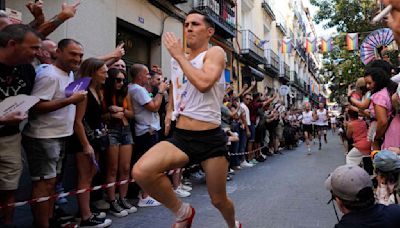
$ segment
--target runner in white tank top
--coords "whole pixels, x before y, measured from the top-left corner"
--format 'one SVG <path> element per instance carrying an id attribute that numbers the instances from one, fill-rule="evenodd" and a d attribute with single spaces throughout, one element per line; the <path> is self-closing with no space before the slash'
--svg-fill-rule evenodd
<path id="1" fill-rule="evenodd" d="M 311 145 L 310 140 L 312 140 L 312 136 L 313 128 L 312 124 L 313 120 L 313 113 L 311 109 L 311 105 L 309 103 L 305 103 L 305 109 L 302 113 L 302 124 L 304 135 L 305 140 L 308 152 L 308 153 L 306 154 L 311 155 Z"/>
<path id="2" fill-rule="evenodd" d="M 316 120 L 316 124 L 318 132 L 319 146 L 319 150 L 323 149 L 322 148 L 321 138 L 322 134 L 324 134 L 324 138 L 326 144 L 327 142 L 327 138 L 326 134 L 327 134 L 326 130 L 328 126 L 328 120 L 329 116 L 328 115 L 328 111 L 324 108 L 325 104 L 323 103 L 319 103 L 319 109 L 316 110 L 314 114 L 314 119 Z"/>
<path id="3" fill-rule="evenodd" d="M 226 136 L 220 128 L 221 118 L 220 111 L 224 94 L 224 84 L 225 52 L 218 46 L 208 48 L 210 39 L 215 31 L 213 23 L 209 16 L 197 11 L 188 12 L 184 25 L 184 32 L 186 39 L 186 44 L 191 53 L 185 55 L 181 41 L 172 33 L 166 32 L 163 37 L 163 42 L 173 59 L 171 63 L 171 70 L 172 90 L 170 87 L 170 98 L 165 122 L 167 134 L 172 119 L 176 119 L 176 127 L 171 138 L 156 145 L 147 152 L 135 165 L 132 171 L 133 177 L 140 186 L 153 197 L 169 209 L 175 216 L 175 223 L 173 227 L 191 227 L 195 211 L 192 206 L 179 200 L 173 191 L 168 179 L 164 174 L 168 170 L 184 167 L 189 164 L 201 163 L 206 174 L 208 191 L 213 202 L 218 202 L 218 209 L 225 219 L 228 227 L 243 227 L 235 218 L 234 207 L 226 192 L 226 180 L 228 168 L 226 145 Z"/>

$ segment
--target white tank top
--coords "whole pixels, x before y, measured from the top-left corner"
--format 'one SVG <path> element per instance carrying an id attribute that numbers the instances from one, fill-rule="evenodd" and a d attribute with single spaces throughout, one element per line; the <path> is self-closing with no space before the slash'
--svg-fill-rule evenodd
<path id="1" fill-rule="evenodd" d="M 303 115 L 302 123 L 306 125 L 311 125 L 313 120 L 312 111 L 307 111 L 309 112 L 303 112 L 302 116 Z"/>
<path id="2" fill-rule="evenodd" d="M 208 122 L 219 125 L 221 124 L 221 107 L 225 91 L 224 87 L 225 85 L 225 81 L 224 72 L 221 73 L 220 80 L 216 82 L 210 90 L 202 94 L 195 86 L 194 87 L 186 77 L 183 72 L 177 61 L 172 58 L 171 61 L 171 78 L 173 86 L 173 90 L 174 110 L 172 120 L 177 120 L 178 116 L 183 115 L 198 120 Z M 204 51 L 190 61 L 193 67 L 200 69 L 203 67 L 205 54 L 208 52 Z"/>
<path id="3" fill-rule="evenodd" d="M 322 109 L 324 110 L 322 111 L 321 112 L 319 108 L 317 111 L 318 120 L 316 121 L 316 125 L 320 126 L 324 126 L 326 125 L 327 127 L 328 123 L 326 115 L 327 113 L 326 114 L 326 109 Z"/>

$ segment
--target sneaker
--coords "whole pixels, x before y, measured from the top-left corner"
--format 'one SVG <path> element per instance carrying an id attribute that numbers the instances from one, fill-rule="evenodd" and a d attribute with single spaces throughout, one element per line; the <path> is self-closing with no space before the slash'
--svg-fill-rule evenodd
<path id="1" fill-rule="evenodd" d="M 194 179 L 200 181 L 204 179 L 206 177 L 199 172 L 201 171 L 193 173 L 192 172 L 191 177 Z"/>
<path id="2" fill-rule="evenodd" d="M 255 165 L 259 163 L 255 160 L 257 159 L 251 159 L 253 160 L 249 161 L 249 163 Z"/>
<path id="3" fill-rule="evenodd" d="M 137 212 L 137 208 L 131 204 L 129 202 L 126 198 L 120 198 L 119 203 L 120 206 L 130 214 L 133 213 Z"/>
<path id="4" fill-rule="evenodd" d="M 190 192 L 191 190 L 192 192 L 192 187 L 187 185 L 181 184 L 180 187 L 182 190 Z"/>
<path id="5" fill-rule="evenodd" d="M 240 166 L 243 168 L 250 168 L 254 166 L 255 165 L 248 163 L 245 159 L 241 164 Z"/>
<path id="6" fill-rule="evenodd" d="M 102 219 L 102 218 L 106 218 L 106 213 L 105 212 L 101 212 L 97 211 L 96 212 L 92 211 L 92 214 L 96 217 Z"/>
<path id="7" fill-rule="evenodd" d="M 140 195 L 138 205 L 140 207 L 150 207 L 159 206 L 162 204 L 159 202 L 153 198 L 149 196 L 145 197 L 147 198 L 142 199 Z"/>
<path id="8" fill-rule="evenodd" d="M 267 159 L 267 156 L 261 153 L 260 155 L 263 159 Z"/>
<path id="9" fill-rule="evenodd" d="M 115 200 L 110 202 L 110 207 L 109 212 L 115 216 L 121 218 L 119 217 L 124 217 L 128 215 L 128 212 L 121 207 L 117 200 Z"/>
<path id="10" fill-rule="evenodd" d="M 182 183 L 183 185 L 190 186 L 191 188 L 192 184 L 191 182 L 190 179 L 184 178 L 183 178 Z"/>
<path id="11" fill-rule="evenodd" d="M 187 225 L 184 227 L 190 228 L 192 224 L 194 216 L 195 216 L 195 209 L 191 206 L 190 205 L 191 212 L 190 216 L 189 216 L 186 218 L 182 220 L 178 221 L 176 221 L 173 227 L 176 227 L 174 226 L 180 223 L 184 223 Z"/>
<path id="12" fill-rule="evenodd" d="M 235 221 L 235 227 L 238 228 L 242 228 L 242 224 L 238 221 Z"/>
<path id="13" fill-rule="evenodd" d="M 82 228 L 88 227 L 89 228 L 91 227 L 102 228 L 110 226 L 112 222 L 110 219 L 100 218 L 97 217 L 92 214 L 92 215 L 89 219 L 81 221 L 80 226 Z"/>
<path id="14" fill-rule="evenodd" d="M 231 167 L 228 172 L 228 174 L 233 175 L 235 175 L 235 172 Z"/>
<path id="15" fill-rule="evenodd" d="M 232 176 L 229 174 L 228 174 L 226 179 L 227 181 L 231 181 L 232 180 Z"/>
<path id="16" fill-rule="evenodd" d="M 188 197 L 192 194 L 190 192 L 186 191 L 184 191 L 184 190 L 180 188 L 180 185 L 177 189 L 173 190 L 175 192 L 176 196 L 182 198 Z"/>
<path id="17" fill-rule="evenodd" d="M 105 211 L 110 209 L 110 204 L 103 199 L 100 200 L 92 202 L 92 207 L 96 209 L 97 210 L 101 211 Z"/>

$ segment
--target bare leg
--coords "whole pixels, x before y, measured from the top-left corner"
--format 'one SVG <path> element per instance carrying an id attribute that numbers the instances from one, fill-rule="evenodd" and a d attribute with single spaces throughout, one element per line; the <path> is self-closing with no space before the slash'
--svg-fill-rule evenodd
<path id="1" fill-rule="evenodd" d="M 119 180 L 124 180 L 129 179 L 130 175 L 129 174 L 130 168 L 130 164 L 132 153 L 132 146 L 130 145 L 122 145 L 124 146 L 120 146 L 119 159 Z M 128 188 L 128 184 L 123 184 L 125 185 L 120 185 L 119 190 L 120 198 L 125 198 L 127 194 Z"/>
<path id="2" fill-rule="evenodd" d="M 154 146 L 142 156 L 132 169 L 132 176 L 144 191 L 168 208 L 175 214 L 177 213 L 182 203 L 176 196 L 172 189 L 171 183 L 164 173 L 166 171 L 181 167 L 182 167 L 189 162 L 189 157 L 183 152 L 169 142 L 163 141 Z"/>
<path id="3" fill-rule="evenodd" d="M 202 162 L 201 164 L 206 174 L 206 182 L 208 190 L 211 200 L 212 204 L 219 210 L 227 223 L 229 228 L 235 228 L 235 215 L 234 206 L 232 200 L 227 196 L 226 189 L 226 179 L 228 166 L 228 162 L 225 157 L 215 157 Z"/>
<path id="4" fill-rule="evenodd" d="M 118 162 L 120 153 L 118 145 L 111 145 L 108 149 L 106 153 L 107 161 L 107 168 L 106 183 L 111 183 L 116 181 L 116 179 L 118 168 Z M 107 189 L 108 200 L 111 201 L 115 201 L 115 186 L 114 186 Z"/>
<path id="5" fill-rule="evenodd" d="M 49 214 L 51 205 L 50 206 L 50 201 L 45 201 L 38 203 L 32 204 L 32 212 L 34 219 L 34 223 L 36 227 L 49 227 L 49 218 L 50 218 Z M 36 198 L 49 196 L 52 192 L 50 191 L 51 185 L 54 188 L 56 178 L 51 178 L 53 179 L 34 181 L 32 184 L 32 198 Z"/>
<path id="6" fill-rule="evenodd" d="M 15 201 L 15 190 L 1 190 L 0 193 L 0 205 L 4 205 L 8 204 L 16 202 Z M 6 208 L 2 208 L 3 220 L 3 224 L 7 225 L 8 224 L 12 224 L 13 222 L 13 217 L 15 208 L 13 207 L 4 207 Z"/>
<path id="7" fill-rule="evenodd" d="M 78 189 L 82 189 L 89 188 L 91 185 L 92 179 L 96 171 L 89 156 L 81 152 L 76 154 L 77 165 L 78 173 L 78 183 L 77 187 Z M 87 192 L 77 195 L 79 208 L 80 209 L 81 217 L 83 220 L 87 220 L 92 214 L 90 208 L 90 192 Z"/>

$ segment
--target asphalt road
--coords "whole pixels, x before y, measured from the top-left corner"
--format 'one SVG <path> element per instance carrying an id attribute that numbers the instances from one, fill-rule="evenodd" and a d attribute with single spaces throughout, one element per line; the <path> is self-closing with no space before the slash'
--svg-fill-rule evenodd
<path id="1" fill-rule="evenodd" d="M 329 131 L 328 144 L 323 144 L 322 150 L 318 150 L 317 144 L 312 147 L 312 154 L 308 156 L 304 143 L 293 150 L 285 150 L 282 155 L 276 155 L 268 158 L 266 162 L 258 164 L 254 167 L 238 171 L 227 185 L 229 196 L 234 200 L 237 217 L 243 224 L 243 228 L 278 228 L 305 227 L 309 228 L 318 227 L 333 227 L 337 221 L 332 206 L 326 204 L 330 197 L 329 192 L 324 187 L 324 181 L 329 173 L 336 167 L 345 163 L 343 146 L 340 142 L 338 136 L 332 136 Z M 227 227 L 220 213 L 211 205 L 204 182 L 193 182 L 194 188 L 190 197 L 183 199 L 191 203 L 196 209 L 196 215 L 192 228 L 218 228 Z M 138 212 L 123 218 L 110 217 L 113 221 L 112 227 L 123 227 L 130 228 L 135 227 L 152 228 L 171 227 L 173 219 L 171 213 L 163 207 L 154 208 L 139 208 Z M 31 221 L 30 211 L 28 205 L 17 209 L 15 219 L 17 227 L 30 227 Z M 72 205 L 75 199 L 70 199 Z"/>

